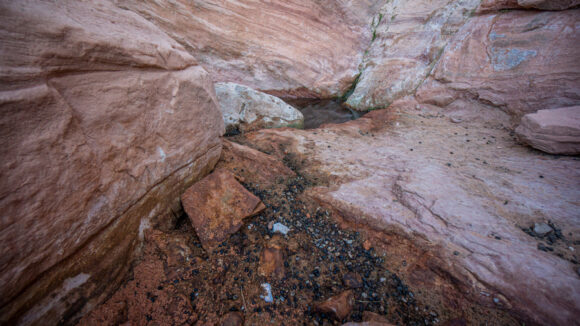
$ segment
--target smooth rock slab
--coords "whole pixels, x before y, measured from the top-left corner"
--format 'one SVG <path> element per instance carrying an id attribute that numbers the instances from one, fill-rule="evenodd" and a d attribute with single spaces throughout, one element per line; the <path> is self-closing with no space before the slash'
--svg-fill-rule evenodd
<path id="1" fill-rule="evenodd" d="M 399 102 L 387 110 L 374 111 L 357 120 L 316 130 L 264 130 L 247 135 L 256 147 L 266 149 L 282 144 L 286 150 L 301 160 L 300 171 L 305 174 L 316 172 L 320 179 L 328 176 L 329 185 L 306 190 L 306 194 L 334 211 L 353 227 L 370 229 L 381 240 L 397 235 L 398 239 L 385 245 L 398 246 L 410 241 L 423 254 L 418 261 L 407 265 L 409 285 L 424 289 L 441 289 L 441 283 L 429 283 L 432 275 L 451 275 L 454 298 L 465 296 L 482 304 L 509 310 L 521 318 L 542 324 L 574 325 L 580 312 L 580 281 L 572 263 L 553 254 L 537 250 L 537 239 L 526 234 L 520 229 L 542 220 L 550 220 L 561 229 L 570 243 L 579 240 L 580 226 L 578 200 L 580 196 L 580 161 L 567 157 L 553 158 L 531 151 L 515 142 L 503 126 L 504 120 L 466 120 L 458 125 L 434 106 L 423 105 L 416 109 L 416 101 Z M 466 106 L 465 110 L 481 115 L 478 107 Z M 409 262 L 416 251 L 410 251 L 405 259 Z M 580 246 L 572 245 L 576 252 Z"/>
<path id="2" fill-rule="evenodd" d="M 286 127 L 286 126 L 302 128 L 304 123 L 304 118 L 301 112 L 286 103 L 277 97 L 261 92 L 255 90 L 249 87 L 233 83 L 216 83 L 215 86 L 216 93 L 223 116 L 227 132 L 237 130 L 244 132 L 266 128 Z"/>
<path id="3" fill-rule="evenodd" d="M 535 148 L 551 154 L 566 154 L 573 155 L 580 154 L 580 106 L 571 107 L 549 110 L 541 110 L 535 113 L 531 113 L 526 115 L 522 118 L 521 123 L 516 130 L 516 132 L 521 141 Z"/>
<path id="4" fill-rule="evenodd" d="M 182 0 L 168 1 L 116 0 L 119 6 L 133 11 L 153 22 L 185 47 L 214 77 L 215 81 L 240 83 L 276 95 L 292 95 L 300 97 L 324 97 L 341 96 L 355 80 L 363 54 L 372 36 L 369 23 L 383 0 L 342 1 L 329 0 L 317 1 L 290 0 L 282 1 L 226 0 L 212 0 L 198 1 Z"/>
<path id="5" fill-rule="evenodd" d="M 243 219 L 254 215 L 266 208 L 260 199 L 245 189 L 229 171 L 218 169 L 185 191 L 181 198 L 185 212 L 189 217 L 204 248 L 209 251 L 222 242 L 231 234 L 235 233 L 243 224 Z"/>

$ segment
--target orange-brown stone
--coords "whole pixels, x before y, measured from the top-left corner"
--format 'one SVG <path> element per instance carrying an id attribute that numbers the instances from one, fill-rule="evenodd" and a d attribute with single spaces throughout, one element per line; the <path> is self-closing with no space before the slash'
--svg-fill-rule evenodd
<path id="1" fill-rule="evenodd" d="M 204 248 L 208 250 L 227 239 L 229 235 L 236 232 L 243 224 L 243 219 L 258 213 L 265 208 L 260 199 L 244 188 L 229 171 L 218 169 L 185 191 L 182 197 L 183 206 L 191 221 Z"/>

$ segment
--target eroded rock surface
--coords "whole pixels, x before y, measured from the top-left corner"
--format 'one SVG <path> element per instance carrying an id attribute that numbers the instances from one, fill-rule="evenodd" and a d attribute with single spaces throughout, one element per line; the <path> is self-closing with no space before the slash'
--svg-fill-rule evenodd
<path id="1" fill-rule="evenodd" d="M 310 131 L 270 130 L 257 132 L 247 136 L 255 145 L 270 152 L 274 144 L 280 144 L 302 164 L 301 171 L 328 180 L 327 184 L 311 190 L 309 195 L 341 214 L 347 223 L 359 230 L 363 226 L 378 234 L 376 239 L 395 252 L 410 242 L 413 251 L 398 254 L 408 261 L 400 266 L 410 281 L 423 290 L 453 289 L 450 301 L 460 293 L 483 304 L 510 310 L 525 320 L 547 324 L 575 324 L 580 313 L 580 281 L 571 261 L 577 261 L 578 242 L 580 233 L 579 209 L 576 203 L 580 195 L 580 163 L 573 158 L 554 158 L 530 151 L 516 142 L 504 127 L 508 117 L 472 113 L 476 118 L 458 123 L 452 122 L 448 112 L 433 106 L 418 106 L 413 99 L 398 101 L 389 111 L 375 111 L 356 121 Z M 525 233 L 520 229 L 548 219 L 558 225 L 565 235 L 561 257 L 539 250 L 541 242 Z"/>
<path id="2" fill-rule="evenodd" d="M 394 0 L 386 3 L 380 10 L 379 18 L 373 22 L 373 40 L 361 68 L 362 72 L 356 87 L 346 103 L 351 107 L 358 110 L 365 110 L 386 107 L 395 100 L 408 94 L 412 94 L 428 75 L 439 58 L 443 49 L 452 37 L 477 7 L 480 2 L 476 0 L 460 1 L 438 0 L 434 1 L 414 0 Z"/>
<path id="3" fill-rule="evenodd" d="M 551 109 L 576 105 L 580 104 L 580 63 L 576 58 L 580 57 L 580 47 L 575 46 L 580 40 L 580 34 L 577 30 L 578 9 L 558 12 L 515 11 L 472 17 L 456 35 L 451 43 L 447 46 L 435 68 L 431 78 L 418 89 L 417 96 L 420 101 L 441 106 L 466 106 L 465 101 L 475 102 L 508 112 L 517 122 L 525 114 L 545 109 Z"/>
<path id="4" fill-rule="evenodd" d="M 580 105 L 575 107 L 563 108 L 551 110 L 541 110 L 535 113 L 528 114 L 523 117 L 520 126 L 515 130 L 521 140 L 533 147 L 552 154 L 580 154 Z"/>
<path id="5" fill-rule="evenodd" d="M 217 169 L 185 191 L 181 198 L 185 210 L 203 246 L 208 251 L 227 239 L 229 235 L 235 233 L 242 226 L 244 218 L 252 216 L 262 211 L 265 207 L 258 197 L 247 191 L 235 178 L 231 173 L 223 169 Z"/>
<path id="6" fill-rule="evenodd" d="M 151 23 L 133 13 L 119 9 L 106 1 L 89 5 L 75 1 L 62 1 L 57 4 L 44 1 L 3 1 L 0 7 L 0 67 L 0 148 L 0 208 L 2 215 L 0 222 L 0 286 L 2 290 L 0 324 L 56 324 L 64 314 L 71 321 L 92 303 L 100 301 L 124 276 L 134 249 L 140 240 L 140 231 L 150 225 L 167 222 L 166 216 L 179 205 L 179 195 L 184 189 L 211 169 L 219 157 L 221 148 L 219 137 L 224 129 L 211 78 L 182 47 Z"/>
<path id="7" fill-rule="evenodd" d="M 273 128 L 289 126 L 298 128 L 302 128 L 304 124 L 304 118 L 301 112 L 296 109 L 275 96 L 270 95 L 257 91 L 245 86 L 233 83 L 215 83 L 216 95 L 218 99 L 223 116 L 226 128 L 226 132 L 238 131 L 243 132 L 267 128 Z"/>
<path id="8" fill-rule="evenodd" d="M 234 82 L 277 95 L 319 96 L 328 97 L 342 95 L 350 86 L 358 73 L 358 66 L 371 39 L 369 23 L 381 2 L 376 0 L 352 1 L 308 1 L 294 0 L 281 2 L 231 1 L 214 1 L 194 2 L 182 0 L 172 2 L 117 0 L 118 5 L 132 10 L 152 21 L 177 40 L 213 75 L 216 81 Z"/>
<path id="9" fill-rule="evenodd" d="M 495 11 L 503 9 L 519 9 L 523 8 L 530 9 L 555 10 L 563 10 L 571 8 L 580 5 L 580 1 L 576 0 L 482 0 L 479 10 L 484 11 Z"/>

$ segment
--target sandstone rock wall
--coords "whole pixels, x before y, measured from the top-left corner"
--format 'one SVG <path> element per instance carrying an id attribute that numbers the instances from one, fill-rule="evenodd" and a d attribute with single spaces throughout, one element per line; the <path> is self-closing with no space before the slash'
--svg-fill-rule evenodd
<path id="1" fill-rule="evenodd" d="M 476 0 L 451 1 L 439 0 L 434 1 L 412 0 L 389 1 L 380 9 L 379 20 L 374 22 L 373 41 L 361 67 L 362 71 L 360 78 L 353 93 L 347 100 L 347 105 L 358 110 L 365 110 L 386 107 L 395 100 L 401 97 L 412 93 L 420 86 L 440 57 L 442 51 L 450 39 L 470 16 L 480 3 Z"/>
<path id="2" fill-rule="evenodd" d="M 371 38 L 369 24 L 382 0 L 347 1 L 306 1 L 302 0 L 274 1 L 243 0 L 239 1 L 187 1 L 183 0 L 168 2 L 151 1 L 117 0 L 118 6 L 133 10 L 156 24 L 184 46 L 212 75 L 216 81 L 235 82 L 279 96 L 316 96 L 329 97 L 342 95 L 350 86 L 358 73 L 358 66 Z"/>
<path id="3" fill-rule="evenodd" d="M 580 47 L 576 46 L 580 40 L 578 25 L 579 9 L 557 12 L 515 11 L 483 15 L 471 18 L 446 48 L 431 77 L 436 83 L 426 82 L 417 92 L 418 98 L 423 102 L 446 106 L 448 103 L 437 103 L 432 100 L 431 95 L 440 96 L 446 89 L 452 91 L 449 99 L 450 103 L 458 97 L 490 105 L 508 113 L 517 120 L 524 114 L 544 109 L 552 109 L 580 104 L 580 60 Z"/>
<path id="4" fill-rule="evenodd" d="M 0 249 L 1 324 L 55 324 L 62 318 L 69 321 L 103 297 L 123 277 L 143 230 L 150 224 L 168 222 L 163 218 L 178 204 L 179 196 L 184 189 L 211 169 L 219 157 L 221 148 L 220 136 L 224 129 L 211 78 L 181 46 L 152 24 L 136 14 L 104 1 L 89 5 L 75 1 L 4 1 L 0 6 L 0 145 Z"/>
<path id="5" fill-rule="evenodd" d="M 563 9 L 575 6 L 577 2 L 563 1 L 489 1 L 452 1 L 434 1 L 426 4 L 419 0 L 399 3 L 395 1 L 387 3 L 380 11 L 383 18 L 375 29 L 376 38 L 364 60 L 362 75 L 353 93 L 348 99 L 347 105 L 362 110 L 387 107 L 396 100 L 410 94 L 416 94 L 420 102 L 446 106 L 459 99 L 500 109 L 510 114 L 516 123 L 523 114 L 540 110 L 576 105 L 580 102 L 580 69 L 579 54 L 578 10 L 552 11 L 522 10 L 526 8 Z M 516 8 L 521 10 L 499 11 L 506 8 Z"/>

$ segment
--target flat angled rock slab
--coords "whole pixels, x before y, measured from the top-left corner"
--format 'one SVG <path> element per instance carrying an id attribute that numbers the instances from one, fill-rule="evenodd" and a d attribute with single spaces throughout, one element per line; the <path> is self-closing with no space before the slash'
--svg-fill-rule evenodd
<path id="1" fill-rule="evenodd" d="M 303 175 L 314 172 L 328 177 L 330 186 L 311 188 L 306 192 L 323 205 L 332 208 L 350 224 L 374 232 L 381 240 L 395 234 L 425 251 L 429 257 L 426 268 L 420 260 L 405 269 L 409 280 L 417 279 L 416 287 L 438 289 L 440 285 L 427 283 L 429 278 L 413 272 L 419 270 L 450 275 L 458 289 L 454 296 L 463 296 L 489 306 L 509 310 L 525 320 L 540 324 L 577 325 L 580 312 L 580 280 L 571 262 L 580 248 L 576 243 L 580 238 L 580 208 L 577 201 L 580 196 L 580 162 L 571 157 L 554 157 L 531 151 L 514 140 L 503 127 L 508 117 L 498 118 L 483 115 L 477 107 L 466 107 L 475 118 L 454 124 L 446 112 L 425 105 L 417 107 L 416 102 L 410 101 L 384 110 L 374 111 L 357 120 L 312 131 L 265 130 L 246 135 L 256 147 L 267 149 L 277 143 L 303 162 L 299 168 Z M 540 241 L 521 230 L 543 221 L 551 221 L 561 229 L 567 242 L 551 252 L 538 251 Z M 409 263 L 413 252 L 405 252 L 405 258 Z"/>
<path id="2" fill-rule="evenodd" d="M 571 155 L 580 154 L 580 106 L 569 107 L 550 110 L 541 110 L 534 113 L 527 114 L 522 118 L 521 123 L 516 130 L 516 132 L 521 141 L 535 148 L 551 154 L 566 154 Z"/>
<path id="3" fill-rule="evenodd" d="M 238 231 L 243 224 L 243 219 L 255 215 L 265 208 L 261 200 L 243 187 L 230 172 L 222 169 L 218 169 L 185 191 L 181 198 L 185 212 L 189 217 L 204 248 L 209 251 L 222 242 L 230 235 Z"/>

